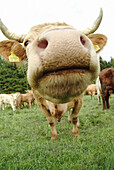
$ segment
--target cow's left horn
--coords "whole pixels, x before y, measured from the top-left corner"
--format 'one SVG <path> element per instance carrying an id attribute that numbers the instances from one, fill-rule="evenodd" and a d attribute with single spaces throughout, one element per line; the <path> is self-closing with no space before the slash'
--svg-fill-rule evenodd
<path id="1" fill-rule="evenodd" d="M 93 25 L 81 31 L 82 32 L 86 35 L 88 35 L 95 32 L 98 28 L 101 22 L 103 15 L 103 11 L 101 7 L 100 9 L 100 13 L 98 17 L 93 24 Z"/>
<path id="2" fill-rule="evenodd" d="M 3 34 L 9 39 L 16 40 L 20 42 L 23 42 L 25 35 L 24 34 L 20 35 L 16 34 L 12 32 L 5 26 L 1 20 L 0 18 L 0 28 Z"/>

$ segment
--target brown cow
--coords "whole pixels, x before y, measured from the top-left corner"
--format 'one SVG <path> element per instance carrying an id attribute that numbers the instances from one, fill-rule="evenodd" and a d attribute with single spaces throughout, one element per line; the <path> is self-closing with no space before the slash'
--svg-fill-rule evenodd
<path id="1" fill-rule="evenodd" d="M 32 98 L 33 97 L 31 101 L 31 105 L 32 103 L 34 107 L 35 103 L 35 99 L 33 95 L 33 91 L 31 90 L 26 90 L 27 93 L 32 94 Z"/>
<path id="2" fill-rule="evenodd" d="M 24 106 L 25 101 L 28 105 L 28 108 L 31 108 L 31 105 L 35 99 L 34 100 L 33 94 L 29 93 L 25 93 L 27 94 L 20 94 L 21 96 L 21 108 L 23 104 L 23 108 Z"/>
<path id="3" fill-rule="evenodd" d="M 34 91 L 34 95 L 37 100 L 40 99 L 38 103 L 42 111 L 45 115 L 51 127 L 51 129 L 55 129 L 55 123 L 54 118 L 51 113 L 49 109 L 48 110 L 43 102 L 43 98 L 52 102 L 59 104 L 69 102 L 75 98 L 80 96 L 84 91 L 87 87 L 90 84 L 98 77 L 99 71 L 99 62 L 97 58 L 95 48 L 94 50 L 94 45 L 99 46 L 97 53 L 103 48 L 107 41 L 107 36 L 100 34 L 90 34 L 95 32 L 99 26 L 102 19 L 103 13 L 101 9 L 98 17 L 92 26 L 82 31 L 77 31 L 74 27 L 64 23 L 50 23 L 33 26 L 30 30 L 27 35 L 18 35 L 11 32 L 0 20 L 0 26 L 1 30 L 6 37 L 10 39 L 15 40 L 19 42 L 23 42 L 26 50 L 26 54 L 28 59 L 28 65 L 27 78 L 30 85 Z M 77 135 L 76 125 L 77 127 L 77 119 L 76 121 L 77 113 L 73 112 L 71 116 L 73 125 L 73 136 Z M 5 52 L 10 49 L 4 47 Z M 22 62 L 22 57 L 18 56 L 20 59 Z M 56 137 L 52 137 L 52 139 L 56 139 Z M 0 42 L 1 46 L 3 42 Z"/>
<path id="4" fill-rule="evenodd" d="M 91 99 L 94 100 L 94 95 L 97 93 L 96 84 L 91 84 L 90 86 L 89 84 L 86 90 L 89 95 L 91 95 Z"/>
<path id="5" fill-rule="evenodd" d="M 103 106 L 103 110 L 108 109 L 109 109 L 110 105 L 109 107 L 109 97 L 111 93 L 114 93 L 114 68 L 107 68 L 103 70 L 101 71 L 103 72 L 101 72 L 99 77 L 101 85 L 102 95 Z M 106 106 L 105 104 L 106 101 Z"/>

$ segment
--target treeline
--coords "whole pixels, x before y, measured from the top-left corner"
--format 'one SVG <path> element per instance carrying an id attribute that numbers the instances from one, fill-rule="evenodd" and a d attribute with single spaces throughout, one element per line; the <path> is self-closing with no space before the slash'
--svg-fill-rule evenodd
<path id="1" fill-rule="evenodd" d="M 114 68 L 114 58 L 111 57 L 110 61 L 108 61 L 108 62 L 102 59 L 102 57 L 100 57 L 100 69 L 101 71 L 106 68 Z"/>
<path id="2" fill-rule="evenodd" d="M 27 89 L 30 89 L 30 87 L 27 81 L 27 64 L 20 67 L 16 67 L 16 65 L 14 65 L 10 64 L 2 59 L 2 57 L 0 57 L 0 93 L 4 93 L 8 94 L 18 92 L 25 93 Z M 100 63 L 101 71 L 106 68 L 110 67 L 114 68 L 114 58 L 110 58 L 112 59 L 108 62 L 104 60 L 100 57 Z"/>
<path id="3" fill-rule="evenodd" d="M 28 89 L 30 89 L 30 87 L 27 81 L 27 65 L 23 65 L 22 67 L 16 67 L 16 65 L 10 64 L 9 63 L 5 61 L 0 57 L 0 93 L 6 93 L 8 94 L 17 92 L 26 93 L 24 92 Z"/>

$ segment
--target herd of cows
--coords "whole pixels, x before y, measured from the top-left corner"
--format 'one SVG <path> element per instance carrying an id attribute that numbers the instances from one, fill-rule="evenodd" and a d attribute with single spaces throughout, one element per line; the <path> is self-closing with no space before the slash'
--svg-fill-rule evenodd
<path id="1" fill-rule="evenodd" d="M 19 92 L 18 92 L 11 94 L 0 94 L 0 107 L 3 111 L 7 106 L 11 106 L 14 112 L 16 109 L 20 109 L 24 107 L 24 103 L 27 103 L 28 104 L 28 108 L 31 108 L 32 104 L 35 105 L 35 99 L 33 95 L 32 90 L 27 90 L 27 93 L 26 94 L 22 94 Z"/>
<path id="2" fill-rule="evenodd" d="M 55 126 L 55 118 L 57 118 L 59 122 L 67 110 L 69 113 L 69 120 L 73 125 L 72 136 L 79 136 L 78 128 L 79 122 L 78 114 L 82 106 L 83 100 L 84 95 L 87 88 L 90 84 L 97 79 L 101 86 L 98 91 L 99 96 L 101 91 L 103 102 L 103 109 L 109 108 L 109 97 L 111 93 L 114 93 L 114 68 L 110 68 L 103 70 L 100 74 L 100 65 L 98 60 L 97 55 L 103 48 L 107 42 L 107 37 L 102 34 L 93 34 L 98 28 L 102 20 L 103 14 L 102 8 L 100 9 L 100 13 L 98 17 L 94 22 L 93 25 L 81 31 L 79 31 L 72 26 L 65 23 L 47 23 L 33 26 L 27 34 L 18 35 L 12 32 L 5 26 L 0 19 L 0 28 L 2 32 L 9 40 L 5 40 L 0 42 L 0 53 L 9 63 L 14 62 L 17 66 L 22 64 L 28 61 L 27 79 L 32 89 L 32 94 L 28 92 L 26 94 L 34 96 L 36 102 L 43 113 L 46 117 L 49 124 L 51 128 L 51 139 L 56 141 L 57 137 L 57 132 Z M 7 95 L 11 97 L 9 98 L 14 98 L 14 94 L 11 95 Z M 3 99 L 1 99 L 1 103 L 5 103 Z M 93 98 L 95 91 L 92 95 L 92 99 Z M 4 97 L 2 93 L 0 97 Z M 18 93 L 17 93 L 17 95 L 23 95 Z M 90 88 L 93 89 L 94 85 Z M 24 103 L 23 100 L 21 105 Z M 71 108 L 73 108 L 71 113 Z M 12 57 L 12 53 L 14 54 Z M 99 74 L 99 78 L 97 78 Z"/>

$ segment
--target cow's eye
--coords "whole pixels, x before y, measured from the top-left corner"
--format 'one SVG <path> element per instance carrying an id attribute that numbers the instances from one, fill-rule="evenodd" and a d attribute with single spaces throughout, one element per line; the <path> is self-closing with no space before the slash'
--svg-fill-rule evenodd
<path id="1" fill-rule="evenodd" d="M 26 47 L 29 43 L 28 39 L 27 41 L 24 42 L 24 46 Z"/>

